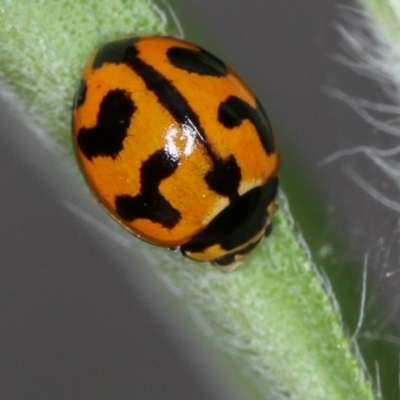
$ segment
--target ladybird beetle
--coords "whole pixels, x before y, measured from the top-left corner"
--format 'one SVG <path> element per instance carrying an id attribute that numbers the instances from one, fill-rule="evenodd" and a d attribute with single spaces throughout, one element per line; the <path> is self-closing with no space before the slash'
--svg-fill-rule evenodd
<path id="1" fill-rule="evenodd" d="M 252 92 L 236 73 L 216 57 L 200 47 L 175 38 L 156 36 L 141 37 L 133 36 L 106 43 L 92 55 L 85 68 L 73 104 L 73 144 L 78 163 L 91 190 L 100 203 L 116 220 L 137 237 L 153 244 L 179 250 L 185 256 L 198 261 L 210 261 L 224 270 L 235 270 L 250 252 L 271 230 L 271 220 L 278 183 L 279 157 L 271 125 L 261 105 Z"/>

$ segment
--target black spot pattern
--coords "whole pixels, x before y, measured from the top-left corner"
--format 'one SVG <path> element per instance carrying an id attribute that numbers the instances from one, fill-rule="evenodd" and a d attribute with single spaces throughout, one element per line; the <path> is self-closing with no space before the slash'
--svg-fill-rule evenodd
<path id="1" fill-rule="evenodd" d="M 225 163 L 220 163 L 216 164 L 212 170 L 206 173 L 205 180 L 210 188 L 211 189 L 220 195 L 228 197 L 232 203 L 238 196 L 237 189 L 241 179 L 241 173 L 240 168 L 237 163 L 236 159 L 231 155 Z"/>
<path id="2" fill-rule="evenodd" d="M 230 250 L 249 240 L 263 225 L 267 217 L 265 207 L 275 195 L 277 179 L 272 180 L 267 186 L 257 188 L 242 196 L 238 194 L 241 172 L 234 155 L 230 155 L 226 160 L 222 160 L 211 148 L 199 117 L 173 83 L 141 58 L 135 44 L 142 39 L 138 37 L 131 37 L 106 44 L 97 52 L 92 65 L 93 69 L 99 68 L 108 63 L 123 63 L 130 67 L 132 71 L 142 78 L 147 88 L 155 94 L 161 106 L 181 125 L 194 130 L 197 141 L 203 146 L 205 154 L 210 160 L 210 169 L 204 177 L 211 190 L 230 199 L 231 204 L 188 244 L 181 247 L 182 253 L 186 251 L 200 251 L 215 243 L 220 243 L 224 249 Z M 178 160 L 162 149 L 157 151 L 142 163 L 140 174 L 141 190 L 137 196 L 122 194 L 116 196 L 115 204 L 118 215 L 126 221 L 132 221 L 138 218 L 145 218 L 171 229 L 180 221 L 181 215 L 159 192 L 160 182 L 173 174 L 178 167 Z M 116 158 L 123 149 L 123 144 L 132 118 L 137 108 L 130 93 L 120 89 L 109 91 L 100 104 L 96 126 L 89 128 L 83 128 L 78 132 L 77 141 L 80 150 L 90 161 L 93 157 L 102 156 Z M 235 96 L 231 96 L 219 106 L 218 115 L 220 122 L 228 128 L 233 128 L 241 124 L 244 119 L 250 120 L 256 128 L 267 155 L 275 151 L 270 124 L 260 104 L 255 109 Z M 227 76 L 228 72 L 224 63 L 204 49 L 193 50 L 175 46 L 168 49 L 167 58 L 175 67 L 197 75 L 219 77 Z M 74 107 L 77 108 L 84 104 L 87 93 L 86 83 L 82 81 L 74 101 Z"/>
<path id="3" fill-rule="evenodd" d="M 235 96 L 229 96 L 228 99 L 220 104 L 218 112 L 218 118 L 222 125 L 229 129 L 235 128 L 241 124 L 243 120 L 247 119 L 253 124 L 257 131 L 258 135 L 265 150 L 268 155 L 272 154 L 275 150 L 273 138 L 272 128 L 268 119 L 261 105 L 257 99 L 257 107 L 254 109 L 247 103 L 241 99 Z"/>
<path id="4" fill-rule="evenodd" d="M 109 63 L 113 63 L 118 64 L 124 62 L 126 51 L 128 48 L 132 48 L 134 44 L 140 40 L 140 37 L 130 37 L 128 38 L 119 40 L 112 42 L 107 43 L 100 48 L 97 53 L 93 61 L 92 68 L 94 69 L 101 68 L 104 64 Z"/>
<path id="5" fill-rule="evenodd" d="M 83 128 L 78 132 L 77 141 L 79 147 L 83 154 L 90 160 L 94 157 L 99 156 L 108 156 L 113 158 L 117 157 L 119 152 L 123 149 L 123 142 L 127 135 L 127 130 L 130 124 L 130 121 L 137 108 L 128 93 L 123 90 L 112 90 L 103 98 L 100 107 L 96 126 L 92 128 Z"/>
<path id="6" fill-rule="evenodd" d="M 167 56 L 172 65 L 183 70 L 200 75 L 218 77 L 226 76 L 228 72 L 224 63 L 219 59 L 204 49 L 195 50 L 181 47 L 171 47 L 167 52 Z"/>
<path id="7" fill-rule="evenodd" d="M 87 85 L 85 80 L 81 80 L 80 83 L 79 87 L 75 95 L 74 102 L 74 109 L 78 108 L 80 106 L 84 103 L 86 99 L 87 89 Z"/>
<path id="8" fill-rule="evenodd" d="M 231 200 L 237 198 L 241 175 L 238 165 L 233 155 L 226 161 L 222 160 L 213 153 L 206 139 L 206 135 L 198 116 L 190 106 L 186 99 L 171 82 L 151 66 L 140 59 L 137 49 L 133 46 L 126 49 L 124 62 L 128 65 L 144 80 L 146 87 L 156 95 L 160 103 L 172 116 L 178 123 L 196 129 L 196 136 L 206 150 L 213 164 L 212 170 L 208 172 L 206 179 L 212 190 L 218 190 L 217 192 L 227 197 Z M 218 184 L 222 184 L 222 189 L 220 193 Z"/>
<path id="9" fill-rule="evenodd" d="M 115 203 L 117 212 L 120 217 L 126 221 L 132 221 L 138 218 L 145 218 L 157 223 L 161 224 L 165 227 L 171 229 L 178 223 L 181 217 L 180 213 L 159 193 L 159 186 L 161 181 L 172 175 L 178 166 L 178 159 L 171 157 L 165 150 L 159 150 L 154 153 L 142 164 L 140 177 L 141 181 L 141 187 L 140 194 L 136 196 L 122 195 L 116 196 Z"/>
<path id="10" fill-rule="evenodd" d="M 157 97 L 160 103 L 172 116 L 176 121 L 182 125 L 188 125 L 192 122 L 192 126 L 197 127 L 198 132 L 197 135 L 202 142 L 206 142 L 203 134 L 198 116 L 191 108 L 185 97 L 180 93 L 172 83 L 154 68 L 143 61 L 138 57 L 138 50 L 134 47 L 130 47 L 126 49 L 124 62 L 141 77 L 144 81 L 148 90 L 152 91 Z"/>
<path id="11" fill-rule="evenodd" d="M 278 178 L 273 178 L 263 186 L 254 188 L 238 198 L 215 217 L 203 231 L 198 234 L 189 242 L 180 247 L 183 254 L 190 252 L 201 252 L 213 245 L 220 244 L 223 249 L 227 251 L 231 251 L 244 243 L 251 241 L 264 227 L 268 218 L 267 207 L 274 199 L 276 195 L 278 184 Z"/>

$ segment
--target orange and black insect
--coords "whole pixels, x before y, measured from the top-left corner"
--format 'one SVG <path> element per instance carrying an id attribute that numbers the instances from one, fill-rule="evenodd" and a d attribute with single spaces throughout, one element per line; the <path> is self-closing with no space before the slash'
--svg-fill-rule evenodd
<path id="1" fill-rule="evenodd" d="M 179 248 L 183 255 L 195 260 L 211 261 L 223 269 L 235 269 L 240 263 L 271 229 L 271 220 L 278 183 L 279 157 L 271 125 L 260 103 L 244 82 L 226 65 L 215 56 L 193 44 L 169 37 L 151 36 L 147 37 L 128 37 L 105 44 L 92 55 L 85 69 L 75 98 L 73 110 L 73 145 L 82 171 L 93 194 L 110 214 L 134 235 L 153 244 L 170 248 Z"/>

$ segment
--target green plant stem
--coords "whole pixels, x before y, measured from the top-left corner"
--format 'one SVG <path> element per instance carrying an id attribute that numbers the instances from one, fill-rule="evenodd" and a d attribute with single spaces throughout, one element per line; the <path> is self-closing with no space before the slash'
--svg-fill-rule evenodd
<path id="1" fill-rule="evenodd" d="M 158 273 L 162 279 L 177 288 L 187 307 L 201 317 L 216 344 L 258 388 L 263 398 L 274 399 L 290 398 L 312 400 L 365 400 L 374 398 L 371 386 L 352 350 L 352 342 L 344 335 L 339 316 L 326 284 L 314 266 L 300 235 L 295 229 L 283 194 L 281 194 L 278 211 L 273 219 L 274 231 L 271 237 L 260 246 L 244 268 L 234 273 L 223 273 L 204 263 L 195 263 L 143 244 L 149 264 L 158 263 Z M 47 143 L 53 143 L 58 152 L 73 162 L 70 140 L 71 99 L 78 84 L 82 68 L 90 54 L 104 40 L 128 34 L 174 34 L 173 27 L 165 23 L 149 2 L 144 0 L 96 1 L 77 2 L 40 0 L 24 1 L 0 0 L 0 45 L 2 57 L 0 61 L 0 77 L 4 94 L 11 93 L 29 120 L 40 129 Z M 76 180 L 76 186 L 83 185 L 81 178 Z"/>

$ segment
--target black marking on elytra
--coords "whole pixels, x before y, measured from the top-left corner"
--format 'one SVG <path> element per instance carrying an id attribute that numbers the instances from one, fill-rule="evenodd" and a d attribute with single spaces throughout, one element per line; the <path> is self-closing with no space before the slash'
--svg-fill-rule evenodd
<path id="1" fill-rule="evenodd" d="M 189 252 L 201 252 L 213 245 L 219 244 L 225 251 L 231 251 L 251 241 L 264 227 L 270 217 L 267 210 L 268 205 L 273 201 L 276 195 L 278 184 L 278 178 L 273 178 L 264 185 L 252 189 L 238 198 L 236 201 L 230 204 L 215 217 L 207 226 L 204 230 L 199 233 L 189 242 L 181 246 L 181 251 L 184 255 Z"/>
<path id="2" fill-rule="evenodd" d="M 123 147 L 123 141 L 127 136 L 127 132 L 132 116 L 137 108 L 130 96 L 129 93 L 123 90 L 118 89 L 109 91 L 101 101 L 97 118 L 97 124 L 92 128 L 81 128 L 78 133 L 77 140 L 79 148 L 90 161 L 93 157 L 102 156 L 116 158 Z"/>
<path id="3" fill-rule="evenodd" d="M 238 190 L 241 176 L 240 169 L 233 155 L 224 161 L 213 152 L 207 141 L 206 134 L 201 124 L 199 117 L 191 107 L 187 100 L 171 82 L 153 67 L 142 60 L 138 50 L 135 45 L 141 38 L 133 37 L 109 43 L 100 48 L 93 62 L 93 68 L 99 68 L 105 63 L 125 63 L 138 75 L 142 78 L 147 88 L 155 94 L 159 102 L 179 124 L 192 130 L 197 139 L 202 145 L 211 161 L 212 166 L 205 178 L 211 190 L 215 191 L 221 195 L 226 196 L 232 201 L 238 197 Z M 204 50 L 195 51 L 183 49 L 178 47 L 172 47 L 168 53 L 171 63 L 177 67 L 203 75 L 222 76 L 227 74 L 226 67 L 220 60 Z"/>
<path id="4" fill-rule="evenodd" d="M 162 106 L 166 109 L 177 122 L 190 128 L 196 130 L 196 135 L 201 142 L 206 146 L 205 135 L 198 116 L 190 106 L 186 99 L 171 82 L 154 68 L 140 59 L 138 50 L 134 47 L 130 47 L 126 49 L 124 62 L 142 78 L 146 85 L 147 89 L 153 92 Z"/>
<path id="5" fill-rule="evenodd" d="M 118 64 L 124 62 L 126 50 L 131 47 L 142 38 L 138 37 L 129 37 L 125 39 L 122 39 L 107 43 L 100 48 L 96 54 L 92 64 L 92 68 L 95 69 L 102 68 L 103 64 L 110 63 L 114 63 Z"/>
<path id="6" fill-rule="evenodd" d="M 74 98 L 74 106 L 73 104 L 74 109 L 76 109 L 82 105 L 85 102 L 86 98 L 87 90 L 87 86 L 86 81 L 82 79 L 79 86 Z"/>
<path id="7" fill-rule="evenodd" d="M 126 49 L 124 62 L 143 79 L 146 85 L 147 89 L 153 92 L 162 106 L 166 109 L 177 122 L 193 130 L 198 140 L 202 144 L 211 160 L 213 165 L 211 171 L 208 172 L 206 179 L 209 184 L 211 189 L 223 195 L 228 197 L 231 201 L 238 196 L 238 190 L 240 182 L 240 170 L 233 155 L 226 161 L 221 159 L 214 154 L 207 141 L 205 132 L 198 116 L 190 106 L 187 100 L 171 82 L 155 69 L 140 59 L 138 50 L 133 46 Z M 217 185 L 222 184 L 222 189 Z"/>
<path id="8" fill-rule="evenodd" d="M 230 200 L 232 202 L 239 197 L 238 188 L 240 184 L 241 176 L 241 171 L 234 156 L 232 155 L 224 162 L 220 162 L 214 165 L 214 168 L 206 173 L 205 180 L 210 188 L 211 189 L 220 195 L 228 197 Z"/>
<path id="9" fill-rule="evenodd" d="M 256 109 L 243 100 L 235 96 L 229 96 L 225 101 L 220 104 L 218 112 L 218 119 L 223 126 L 229 129 L 235 128 L 241 124 L 243 120 L 248 119 L 253 124 L 256 129 L 261 142 L 265 150 L 268 155 L 272 154 L 275 150 L 272 127 L 262 106 L 257 99 Z"/>
<path id="10" fill-rule="evenodd" d="M 228 71 L 224 63 L 219 59 L 204 49 L 198 48 L 197 50 L 174 46 L 167 51 L 167 57 L 173 66 L 191 73 L 195 73 L 199 75 L 218 77 L 222 77 L 227 75 Z"/>
<path id="11" fill-rule="evenodd" d="M 116 196 L 115 203 L 117 214 L 126 221 L 132 221 L 139 218 L 148 219 L 155 223 L 159 223 L 166 228 L 171 229 L 179 222 L 181 215 L 159 192 L 160 182 L 173 174 L 178 166 L 179 159 L 171 157 L 171 155 L 163 149 L 155 152 L 148 159 L 142 163 L 140 174 L 141 187 L 140 192 L 137 196 L 123 195 Z"/>

